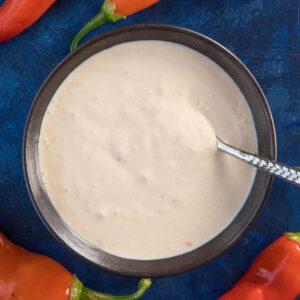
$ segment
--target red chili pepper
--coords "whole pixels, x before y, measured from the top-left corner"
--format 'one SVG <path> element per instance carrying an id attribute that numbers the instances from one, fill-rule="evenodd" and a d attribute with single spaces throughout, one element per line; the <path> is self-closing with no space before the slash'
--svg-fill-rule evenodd
<path id="1" fill-rule="evenodd" d="M 0 299 L 5 300 L 96 300 L 105 299 L 124 300 L 139 299 L 151 285 L 151 279 L 140 279 L 137 293 L 127 296 L 113 296 L 93 291 L 83 286 L 77 277 L 69 272 L 62 266 L 50 258 L 30 252 L 12 243 L 0 232 Z"/>
<path id="2" fill-rule="evenodd" d="M 278 239 L 270 245 L 256 258 L 247 272 L 235 286 L 228 292 L 217 300 L 294 300 L 300 293 L 300 233 L 287 233 Z"/>
<path id="3" fill-rule="evenodd" d="M 45 12 L 56 0 L 6 0 L 0 8 L 0 43 L 14 37 L 23 31 L 39 19 Z"/>
<path id="4" fill-rule="evenodd" d="M 105 0 L 101 7 L 100 12 L 87 23 L 84 26 L 78 33 L 75 37 L 72 43 L 71 47 L 71 51 L 77 48 L 79 41 L 87 34 L 94 29 L 103 24 L 109 22 L 115 22 L 137 12 L 146 8 L 154 4 L 160 0 Z"/>

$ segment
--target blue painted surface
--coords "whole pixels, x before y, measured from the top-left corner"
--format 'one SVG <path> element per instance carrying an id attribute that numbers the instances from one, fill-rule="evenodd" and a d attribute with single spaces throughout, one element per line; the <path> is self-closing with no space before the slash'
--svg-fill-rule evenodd
<path id="1" fill-rule="evenodd" d="M 21 148 L 22 134 L 26 116 L 34 96 L 45 78 L 60 60 L 67 54 L 72 38 L 86 20 L 93 16 L 100 4 L 98 0 L 58 0 L 48 12 L 37 23 L 13 40 L 0 44 L 0 230 L 15 242 L 28 249 L 45 254 L 57 260 L 72 272 L 77 274 L 87 286 L 107 292 L 129 293 L 136 288 L 137 279 L 120 277 L 95 269 L 75 257 L 54 240 L 39 220 L 29 200 L 24 184 L 21 167 Z M 88 38 L 118 26 L 140 23 L 168 23 L 190 28 L 217 40 L 236 54 L 251 70 L 261 85 L 269 101 L 276 125 L 278 141 L 278 160 L 293 165 L 300 165 L 300 26 L 299 22 L 300 8 L 300 1 L 294 0 L 162 0 L 159 4 L 115 24 L 108 24 L 90 34 Z M 195 271 L 174 277 L 155 279 L 151 288 L 144 299 L 215 299 L 231 287 L 247 269 L 254 258 L 261 250 L 285 231 L 300 231 L 300 191 L 282 182 L 275 180 L 270 196 L 264 209 L 258 220 L 245 237 L 225 255 L 203 268 Z"/>

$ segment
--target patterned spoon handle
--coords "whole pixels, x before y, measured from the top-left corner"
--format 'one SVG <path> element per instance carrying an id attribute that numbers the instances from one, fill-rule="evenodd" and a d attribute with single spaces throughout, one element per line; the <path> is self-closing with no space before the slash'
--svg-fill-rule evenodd
<path id="1" fill-rule="evenodd" d="M 259 156 L 254 154 L 252 154 L 236 148 L 223 142 L 217 137 L 217 143 L 218 149 L 229 154 L 238 158 L 252 165 L 261 170 L 284 180 L 300 188 L 300 168 L 299 170 L 295 168 L 282 164 L 276 162 Z"/>

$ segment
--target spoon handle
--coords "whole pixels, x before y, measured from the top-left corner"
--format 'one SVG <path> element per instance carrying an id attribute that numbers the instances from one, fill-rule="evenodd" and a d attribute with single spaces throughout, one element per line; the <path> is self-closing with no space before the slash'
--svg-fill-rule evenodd
<path id="1" fill-rule="evenodd" d="M 288 182 L 293 184 L 299 188 L 300 188 L 300 171 L 295 168 L 264 158 L 257 155 L 253 154 L 247 152 L 236 148 L 223 142 L 217 138 L 218 149 L 229 154 L 238 158 L 250 164 L 263 171 L 282 179 Z"/>

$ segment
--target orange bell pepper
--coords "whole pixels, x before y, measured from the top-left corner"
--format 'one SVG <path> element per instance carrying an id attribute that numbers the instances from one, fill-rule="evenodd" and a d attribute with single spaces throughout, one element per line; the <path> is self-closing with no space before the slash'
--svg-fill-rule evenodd
<path id="1" fill-rule="evenodd" d="M 56 0 L 6 0 L 0 8 L 0 43 L 14 37 L 23 31 L 30 26 L 40 18 L 45 12 Z"/>
<path id="2" fill-rule="evenodd" d="M 235 286 L 228 292 L 217 300 L 294 300 L 300 293 L 300 233 L 287 233 L 278 239 L 270 245 L 256 258 L 247 272 Z"/>
<path id="3" fill-rule="evenodd" d="M 91 31 L 96 28 L 105 23 L 110 22 L 115 22 L 137 12 L 146 8 L 154 4 L 160 0 L 105 0 L 101 7 L 100 12 L 88 22 L 84 25 L 82 29 L 78 32 L 73 41 L 71 45 L 71 51 L 77 48 L 78 44 L 83 37 Z"/>
<path id="4" fill-rule="evenodd" d="M 0 299 L 3 300 L 98 300 L 102 299 L 127 300 L 139 299 L 151 285 L 151 279 L 140 279 L 137 293 L 127 296 L 113 296 L 94 291 L 84 287 L 77 277 L 73 275 L 62 266 L 49 257 L 32 253 L 12 243 L 0 232 Z"/>

